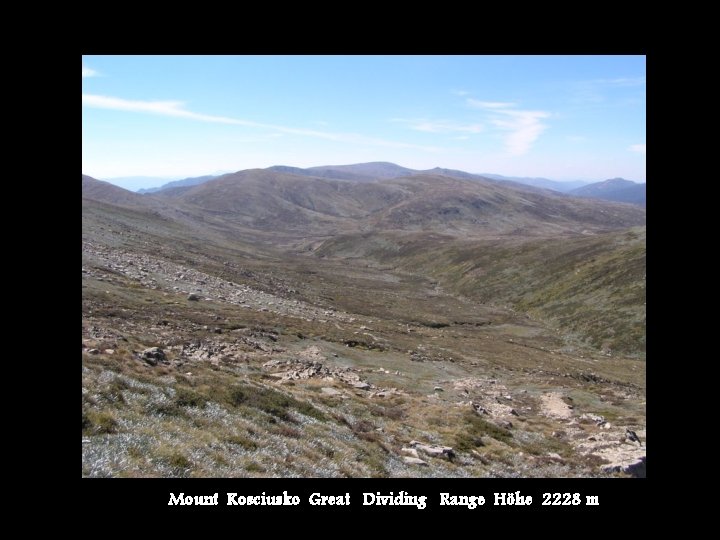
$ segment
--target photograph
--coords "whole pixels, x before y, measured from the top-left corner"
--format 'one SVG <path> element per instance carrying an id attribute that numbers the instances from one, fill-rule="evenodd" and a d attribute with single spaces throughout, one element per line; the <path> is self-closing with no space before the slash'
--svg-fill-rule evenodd
<path id="1" fill-rule="evenodd" d="M 235 483 L 232 492 L 179 489 L 161 492 L 161 505 L 351 505 L 351 491 L 342 488 L 301 493 L 269 479 L 489 479 L 646 478 L 646 56 L 642 54 L 510 55 L 200 55 L 82 54 L 82 478 L 268 479 L 268 490 Z M 529 504 L 519 492 L 419 490 L 406 480 L 392 491 L 380 487 L 352 496 L 353 505 L 458 505 Z M 599 505 L 593 491 L 534 494 L 534 505 Z"/>

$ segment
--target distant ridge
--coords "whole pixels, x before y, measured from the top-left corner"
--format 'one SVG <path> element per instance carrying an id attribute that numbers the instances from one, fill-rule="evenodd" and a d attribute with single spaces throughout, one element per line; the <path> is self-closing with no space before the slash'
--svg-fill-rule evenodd
<path id="1" fill-rule="evenodd" d="M 580 187 L 569 192 L 570 195 L 574 196 L 630 203 L 642 206 L 646 206 L 646 185 L 637 183 L 620 178 L 614 178 Z"/>
<path id="2" fill-rule="evenodd" d="M 159 187 L 140 189 L 136 192 L 140 194 L 153 193 L 168 189 L 198 185 L 218 177 L 217 175 L 204 175 L 206 176 L 195 177 L 191 177 L 166 183 Z"/>
<path id="3" fill-rule="evenodd" d="M 482 176 L 496 180 L 505 181 L 509 181 L 545 189 L 549 189 L 563 193 L 567 193 L 573 190 L 589 184 L 589 181 L 575 180 L 563 182 L 540 177 L 510 177 L 496 174 L 484 173 L 480 176 Z"/>

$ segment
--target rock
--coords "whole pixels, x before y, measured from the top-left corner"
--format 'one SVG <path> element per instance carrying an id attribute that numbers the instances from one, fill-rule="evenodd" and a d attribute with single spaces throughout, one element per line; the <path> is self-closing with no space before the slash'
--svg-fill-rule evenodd
<path id="1" fill-rule="evenodd" d="M 89 349 L 88 352 L 90 354 L 96 355 L 99 354 L 100 351 L 97 349 Z"/>
<path id="2" fill-rule="evenodd" d="M 90 439 L 82 439 L 82 444 L 87 444 L 91 442 Z"/>
<path id="3" fill-rule="evenodd" d="M 322 393 L 333 396 L 341 395 L 343 393 L 342 392 L 336 389 L 329 387 L 322 387 L 321 390 Z"/>
<path id="4" fill-rule="evenodd" d="M 441 392 L 444 391 L 442 387 L 436 386 L 435 386 L 433 390 L 437 392 Z"/>
<path id="5" fill-rule="evenodd" d="M 417 441 L 411 441 L 410 446 L 423 453 L 432 457 L 434 457 L 451 460 L 456 455 L 451 447 L 439 446 L 433 446 L 422 444 Z"/>
<path id="6" fill-rule="evenodd" d="M 562 460 L 562 458 L 559 454 L 552 452 L 553 453 L 548 453 L 546 456 L 549 458 L 560 460 Z"/>
<path id="7" fill-rule="evenodd" d="M 513 428 L 513 426 L 512 422 L 508 421 L 501 421 L 497 424 L 501 427 L 506 428 L 504 429 L 509 429 Z"/>
<path id="8" fill-rule="evenodd" d="M 113 349 L 105 349 L 104 352 L 106 354 L 111 355 L 115 353 L 115 350 Z"/>
<path id="9" fill-rule="evenodd" d="M 188 301 L 199 301 L 200 299 L 200 298 L 197 294 L 193 293 L 190 293 L 187 298 Z"/>
<path id="10" fill-rule="evenodd" d="M 626 429 L 626 439 L 631 441 L 633 442 L 637 442 L 641 445 L 642 444 L 639 438 L 635 432 L 629 429 Z"/>
<path id="11" fill-rule="evenodd" d="M 510 415 L 511 414 L 518 417 L 520 416 L 518 412 L 514 409 L 511 409 L 510 411 Z"/>
<path id="12" fill-rule="evenodd" d="M 612 463 L 604 467 L 603 466 L 603 471 L 611 473 L 622 472 L 629 474 L 634 477 L 642 478 L 646 478 L 646 456 L 641 456 L 641 457 L 621 463 Z"/>
<path id="13" fill-rule="evenodd" d="M 141 358 L 151 365 L 157 365 L 158 362 L 166 363 L 167 361 L 166 356 L 164 352 L 161 348 L 157 347 L 151 347 L 144 350 L 141 354 Z"/>
<path id="14" fill-rule="evenodd" d="M 420 458 L 419 457 L 417 450 L 414 448 L 403 447 L 401 450 L 402 453 L 416 458 Z"/>
<path id="15" fill-rule="evenodd" d="M 370 389 L 370 385 L 368 383 L 364 382 L 357 382 L 352 384 L 353 387 L 362 390 L 366 390 Z"/>
<path id="16" fill-rule="evenodd" d="M 428 463 L 424 461 L 421 459 L 409 456 L 403 456 L 403 461 L 407 464 L 429 467 Z"/>

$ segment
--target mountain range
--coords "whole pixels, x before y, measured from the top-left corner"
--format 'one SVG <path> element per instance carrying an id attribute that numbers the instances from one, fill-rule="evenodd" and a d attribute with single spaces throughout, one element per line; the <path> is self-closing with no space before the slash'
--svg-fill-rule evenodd
<path id="1" fill-rule="evenodd" d="M 583 181 L 574 181 L 560 182 L 544 178 L 524 177 L 510 177 L 494 174 L 475 174 L 462 171 L 437 167 L 429 170 L 418 170 L 406 168 L 389 162 L 372 162 L 359 164 L 322 166 L 302 168 L 278 165 L 270 167 L 266 170 L 277 172 L 311 177 L 358 182 L 372 182 L 383 179 L 390 179 L 418 175 L 439 175 L 459 179 L 475 181 L 480 180 L 491 180 L 513 185 L 521 185 L 564 193 L 580 197 L 588 197 L 645 205 L 644 185 L 618 178 L 594 183 Z M 219 177 L 219 175 L 208 175 L 199 177 L 192 177 L 166 183 L 159 187 L 140 189 L 136 191 L 141 194 L 158 192 L 176 188 L 198 185 Z"/>

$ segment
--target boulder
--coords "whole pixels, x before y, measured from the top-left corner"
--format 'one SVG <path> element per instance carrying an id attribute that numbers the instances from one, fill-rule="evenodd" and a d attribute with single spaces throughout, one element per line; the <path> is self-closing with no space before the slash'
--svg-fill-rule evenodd
<path id="1" fill-rule="evenodd" d="M 423 453 L 431 457 L 435 457 L 450 460 L 455 456 L 454 450 L 450 447 L 442 446 L 434 446 L 422 444 L 417 441 L 411 441 L 410 446 Z"/>
<path id="2" fill-rule="evenodd" d="M 156 365 L 160 362 L 164 363 L 168 361 L 164 352 L 161 348 L 157 347 L 151 347 L 144 350 L 141 354 L 141 358 L 151 365 Z"/>
<path id="3" fill-rule="evenodd" d="M 407 464 L 422 466 L 427 467 L 429 466 L 428 463 L 421 459 L 415 457 L 407 456 L 403 456 L 403 461 Z"/>

